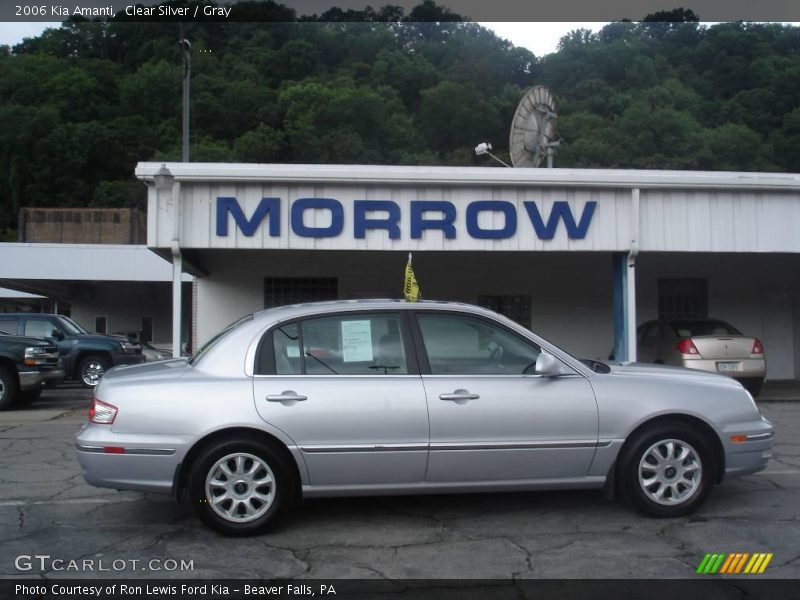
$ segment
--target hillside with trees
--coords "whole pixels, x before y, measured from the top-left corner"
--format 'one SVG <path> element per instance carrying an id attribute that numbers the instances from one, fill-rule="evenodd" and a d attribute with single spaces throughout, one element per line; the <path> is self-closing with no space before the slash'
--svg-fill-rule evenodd
<path id="1" fill-rule="evenodd" d="M 556 167 L 583 167 L 772 171 L 800 172 L 800 28 L 769 24 L 733 23 L 703 26 L 690 11 L 674 11 L 642 23 L 620 22 L 607 25 L 597 34 L 578 29 L 563 38 L 556 53 L 539 58 L 428 0 L 405 15 L 400 7 L 354 12 L 335 9 L 317 17 L 298 20 L 291 10 L 272 2 L 249 2 L 255 22 L 135 22 L 117 18 L 108 22 L 69 21 L 13 48 L 0 47 L 0 238 L 14 239 L 19 206 L 144 206 L 144 186 L 132 176 L 137 161 L 181 159 L 181 61 L 178 40 L 182 35 L 192 41 L 192 161 L 453 165 L 488 165 L 472 153 L 477 142 L 491 141 L 502 157 L 507 146 L 509 122 L 525 89 L 538 83 L 550 86 L 559 101 L 559 133 L 564 141 L 556 158 Z"/>

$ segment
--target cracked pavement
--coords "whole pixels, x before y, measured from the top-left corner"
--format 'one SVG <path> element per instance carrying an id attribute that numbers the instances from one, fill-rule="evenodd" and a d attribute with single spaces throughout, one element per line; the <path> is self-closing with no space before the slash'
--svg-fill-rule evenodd
<path id="1" fill-rule="evenodd" d="M 643 517 L 617 501 L 606 501 L 600 491 L 586 491 L 324 499 L 304 501 L 275 531 L 255 538 L 227 539 L 204 527 L 189 507 L 176 505 L 169 497 L 100 489 L 85 485 L 74 455 L 73 435 L 86 418 L 89 394 L 77 387 L 46 391 L 41 401 L 24 410 L 0 412 L 0 577 L 60 577 L 293 578 L 490 578 L 696 578 L 696 567 L 706 552 L 774 552 L 774 557 L 763 577 L 799 578 L 800 570 L 800 402 L 762 403 L 760 408 L 777 427 L 775 455 L 765 472 L 724 482 L 699 511 L 687 518 L 662 520 Z M 125 569 L 105 572 L 39 570 L 17 571 L 13 558 L 21 554 L 80 560 L 127 561 Z M 193 560 L 192 571 L 141 570 L 150 559 Z"/>

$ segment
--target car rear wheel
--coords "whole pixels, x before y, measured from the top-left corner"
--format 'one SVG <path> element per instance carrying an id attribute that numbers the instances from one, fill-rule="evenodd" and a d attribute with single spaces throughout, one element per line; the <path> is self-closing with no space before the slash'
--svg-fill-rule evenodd
<path id="1" fill-rule="evenodd" d="M 682 422 L 658 424 L 641 432 L 627 444 L 621 453 L 618 470 L 621 494 L 632 506 L 649 515 L 659 517 L 676 517 L 685 515 L 693 511 L 703 503 L 710 493 L 716 479 L 717 467 L 713 451 L 707 439 L 696 429 Z"/>
<path id="2" fill-rule="evenodd" d="M 93 388 L 99 384 L 103 376 L 110 366 L 109 361 L 101 356 L 89 356 L 81 361 L 78 370 L 79 378 L 84 387 Z"/>
<path id="3" fill-rule="evenodd" d="M 219 442 L 202 451 L 191 467 L 189 477 L 189 495 L 200 518 L 206 525 L 225 535 L 236 536 L 254 535 L 267 531 L 293 503 L 296 486 L 292 469 L 284 455 L 265 442 L 256 439 L 244 440 Z"/>
<path id="4" fill-rule="evenodd" d="M 17 379 L 14 373 L 6 367 L 0 367 L 0 410 L 4 410 L 9 408 L 17 401 L 18 391 Z"/>

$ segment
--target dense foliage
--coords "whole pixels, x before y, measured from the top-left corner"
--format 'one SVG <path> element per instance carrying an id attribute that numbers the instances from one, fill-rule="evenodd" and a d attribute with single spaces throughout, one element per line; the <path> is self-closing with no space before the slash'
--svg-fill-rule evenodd
<path id="1" fill-rule="evenodd" d="M 558 52 L 538 58 L 427 0 L 405 16 L 399 7 L 353 12 L 334 11 L 298 23 L 290 10 L 271 2 L 250 2 L 260 22 L 154 23 L 69 21 L 11 49 L 0 46 L 0 230 L 10 237 L 19 206 L 134 206 L 143 204 L 144 188 L 132 175 L 137 160 L 180 160 L 181 57 L 178 40 L 182 34 L 193 42 L 191 160 L 211 161 L 473 165 L 488 163 L 471 151 L 478 142 L 491 141 L 503 155 L 511 118 L 524 89 L 536 84 L 550 85 L 559 101 L 559 133 L 565 139 L 556 158 L 556 166 L 800 171 L 800 28 L 742 23 L 706 25 L 658 21 L 610 23 L 598 34 L 577 30 L 562 39 Z"/>

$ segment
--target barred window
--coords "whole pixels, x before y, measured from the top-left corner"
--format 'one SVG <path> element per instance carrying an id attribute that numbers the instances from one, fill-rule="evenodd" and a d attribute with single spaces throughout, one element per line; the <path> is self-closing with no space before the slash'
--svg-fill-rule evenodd
<path id="1" fill-rule="evenodd" d="M 264 278 L 264 307 L 269 308 L 284 305 L 317 301 L 334 300 L 338 298 L 338 278 Z"/>
<path id="2" fill-rule="evenodd" d="M 486 295 L 482 295 L 478 297 L 478 305 L 496 312 L 503 315 L 529 330 L 531 326 L 531 295 L 498 295 L 494 296 Z"/>

